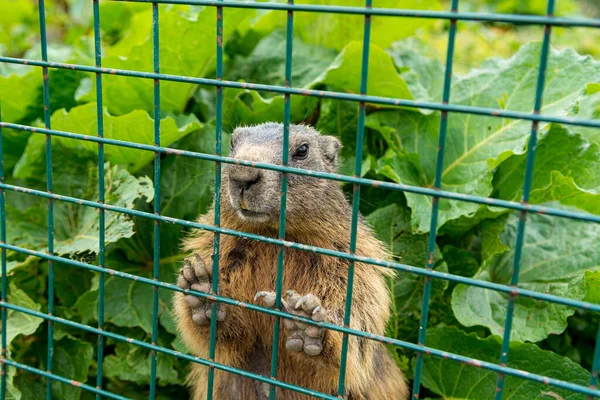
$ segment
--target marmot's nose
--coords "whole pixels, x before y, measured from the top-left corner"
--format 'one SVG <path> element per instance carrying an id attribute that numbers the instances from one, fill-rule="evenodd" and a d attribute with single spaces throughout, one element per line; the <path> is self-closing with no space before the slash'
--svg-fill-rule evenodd
<path id="1" fill-rule="evenodd" d="M 254 185 L 260 181 L 260 172 L 254 169 L 250 169 L 250 171 L 232 171 L 229 176 L 230 182 L 238 188 L 238 190 L 245 191 L 249 189 Z"/>

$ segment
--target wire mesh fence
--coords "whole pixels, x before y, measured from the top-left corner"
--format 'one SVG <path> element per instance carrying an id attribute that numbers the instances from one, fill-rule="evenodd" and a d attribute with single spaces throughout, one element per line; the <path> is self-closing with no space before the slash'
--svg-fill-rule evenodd
<path id="1" fill-rule="evenodd" d="M 554 17 L 555 1 L 548 0 L 546 16 L 534 16 L 459 12 L 459 0 L 452 0 L 450 11 L 431 11 L 373 8 L 372 0 L 366 0 L 364 7 L 324 6 L 297 4 L 290 0 L 285 4 L 252 2 L 185 0 L 129 0 L 152 5 L 153 72 L 103 68 L 102 63 L 99 0 L 93 0 L 95 66 L 57 63 L 48 60 L 44 0 L 38 0 L 42 61 L 22 58 L 0 57 L 0 62 L 40 67 L 43 77 L 44 129 L 1 121 L 0 128 L 31 132 L 46 136 L 46 192 L 4 183 L 4 166 L 0 163 L 0 214 L 2 261 L 2 382 L 0 398 L 7 399 L 6 370 L 9 365 L 47 378 L 46 398 L 52 398 L 51 381 L 73 385 L 102 397 L 120 399 L 127 398 L 105 389 L 103 375 L 104 347 L 106 339 L 129 343 L 151 351 L 150 399 L 155 399 L 157 391 L 157 356 L 174 357 L 209 367 L 208 398 L 212 398 L 215 368 L 270 384 L 270 398 L 276 398 L 278 387 L 325 399 L 341 398 L 346 394 L 345 379 L 349 336 L 354 335 L 417 352 L 412 398 L 419 399 L 424 358 L 438 357 L 497 372 L 496 399 L 503 399 L 504 376 L 512 376 L 587 395 L 591 398 L 600 397 L 597 387 L 600 364 L 600 349 L 597 342 L 589 386 L 583 386 L 509 367 L 509 348 L 515 299 L 523 297 L 600 313 L 600 305 L 565 297 L 519 288 L 519 275 L 528 213 L 599 223 L 600 217 L 592 214 L 529 204 L 539 122 L 550 122 L 600 129 L 600 121 L 541 114 L 552 27 L 600 27 L 600 20 Z M 164 223 L 214 232 L 214 254 L 219 254 L 220 235 L 229 235 L 279 246 L 276 283 L 277 303 L 274 310 L 224 297 L 219 295 L 219 257 L 213 257 L 212 293 L 185 291 L 196 296 L 213 300 L 213 315 L 219 302 L 275 316 L 270 377 L 263 376 L 215 362 L 217 319 L 211 319 L 209 359 L 203 359 L 157 345 L 159 290 L 185 292 L 174 283 L 159 281 L 161 227 Z M 510 110 L 451 104 L 450 99 L 457 26 L 461 21 L 487 21 L 539 25 L 544 27 L 533 111 L 529 113 Z M 518 202 L 468 195 L 441 190 L 449 113 L 472 114 L 531 121 L 522 201 Z M 414 17 L 445 20 L 449 24 L 446 63 L 441 103 L 369 96 L 367 83 L 372 16 L 395 18 Z M 440 199 L 502 207 L 520 212 L 514 256 L 514 269 L 509 286 L 433 270 Z M 366 103 L 441 111 L 434 185 L 428 188 L 361 178 L 366 109 Z M 104 176 L 105 146 L 116 146 L 154 153 L 154 207 L 152 213 L 105 204 L 105 181 L 98 178 L 98 202 L 53 193 L 53 180 L 61 178 L 52 174 L 52 140 L 56 137 L 98 143 L 98 176 Z M 352 14 L 364 17 L 360 86 L 360 94 L 300 89 L 293 86 L 292 75 L 294 12 Z M 508 294 L 508 304 L 501 350 L 496 364 L 427 347 L 426 339 L 432 283 L 436 280 L 460 283 Z M 427 196 L 433 198 L 425 269 L 396 262 L 359 257 L 355 254 L 361 190 L 365 186 Z M 304 170 L 288 166 L 288 146 L 292 95 L 334 99 L 357 102 L 359 107 L 354 176 Z M 348 328 L 351 312 L 355 261 L 425 277 L 418 344 Z M 279 86 L 223 80 L 223 25 L 227 23 L 224 11 L 229 8 L 277 10 L 287 15 L 286 29 L 285 82 Z M 353 185 L 352 220 L 348 253 L 286 241 L 286 196 L 288 188 L 288 173 L 333 180 Z M 238 160 L 222 156 L 223 108 L 223 91 L 229 88 L 284 94 L 283 160 L 279 165 Z M 284 252 L 289 248 L 342 258 L 349 261 L 343 326 L 315 321 L 281 312 L 282 279 L 284 271 Z M 337 397 L 293 385 L 277 379 L 278 351 L 281 318 L 293 318 L 310 325 L 318 325 L 344 334 Z M 216 76 L 212 79 L 160 73 L 159 38 L 159 4 L 182 4 L 214 7 L 215 13 Z M 282 172 L 279 235 L 277 239 L 220 227 L 220 191 L 222 162 Z M 161 84 L 163 80 L 217 87 L 216 106 L 215 155 L 161 147 Z M 161 215 L 160 203 L 161 157 L 164 153 L 215 162 L 214 223 L 209 225 Z M 154 145 L 148 145 L 104 137 L 102 78 L 106 74 L 154 81 Z M 98 131 L 96 137 L 52 129 L 48 69 L 76 70 L 95 74 Z M 154 254 L 152 279 L 105 267 L 105 212 L 119 213 L 153 220 Z M 151 343 L 108 332 L 104 325 L 104 278 L 108 275 L 152 286 L 154 290 Z M 59 201 L 97 209 L 99 214 L 99 232 L 98 265 L 54 255 L 53 207 Z M 94 327 L 54 316 L 54 298 L 55 262 L 99 273 L 98 310 L 98 326 Z M 47 253 L 6 243 L 5 192 L 20 192 L 47 199 L 48 210 Z M 61 324 L 97 335 L 97 378 L 95 387 L 53 373 L 54 324 Z M 6 254 L 8 250 L 48 260 L 48 313 L 13 305 L 7 294 L 8 283 Z M 44 371 L 7 358 L 7 315 L 8 309 L 43 319 L 48 323 L 47 365 Z M 4 158 L 0 141 L 0 159 Z"/>

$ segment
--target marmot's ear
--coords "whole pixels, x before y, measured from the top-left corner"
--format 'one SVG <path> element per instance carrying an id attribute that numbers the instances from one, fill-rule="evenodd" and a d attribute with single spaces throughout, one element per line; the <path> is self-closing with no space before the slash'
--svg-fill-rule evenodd
<path id="1" fill-rule="evenodd" d="M 319 138 L 319 142 L 322 154 L 327 165 L 335 169 L 337 165 L 339 151 L 341 147 L 339 140 L 333 136 L 328 136 L 324 135 Z"/>

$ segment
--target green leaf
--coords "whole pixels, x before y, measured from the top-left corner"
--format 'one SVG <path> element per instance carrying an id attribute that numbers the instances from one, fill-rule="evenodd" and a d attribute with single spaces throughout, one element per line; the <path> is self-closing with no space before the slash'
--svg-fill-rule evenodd
<path id="1" fill-rule="evenodd" d="M 558 219 L 543 215 L 528 215 L 519 279 L 519 288 L 580 300 L 584 298 L 584 271 L 600 269 L 600 250 L 596 244 L 600 238 L 600 226 L 573 220 Z M 484 326 L 490 329 L 493 334 L 502 335 L 505 321 L 508 298 L 507 294 L 465 285 L 457 285 L 452 296 L 452 307 L 458 321 L 465 326 Z M 567 317 L 573 315 L 574 310 L 565 306 L 516 296 L 511 338 L 515 341 L 528 341 L 535 342 L 545 339 L 551 334 L 560 334 L 567 328 Z M 504 284 L 509 284 L 514 264 L 514 247 L 516 242 L 518 219 L 518 213 L 512 213 L 508 218 L 505 226 L 497 235 L 502 220 L 498 220 L 495 225 L 482 239 L 482 254 L 488 258 L 475 278 L 481 280 Z M 548 204 L 557 207 L 561 205 L 555 204 Z"/>
<path id="2" fill-rule="evenodd" d="M 367 216 L 367 220 L 374 229 L 380 239 L 386 243 L 398 262 L 418 268 L 424 268 L 427 261 L 427 251 L 428 235 L 413 235 L 410 230 L 410 211 L 406 208 L 402 208 L 394 204 L 376 210 Z M 400 273 L 390 282 L 393 298 L 394 315 L 387 328 L 393 336 L 405 338 L 412 332 L 417 332 L 418 320 L 415 316 L 419 315 L 422 302 L 424 277 L 410 273 Z M 432 285 L 431 300 L 435 301 L 441 298 L 448 285 L 448 281 L 434 280 Z M 437 246 L 434 253 L 434 270 L 441 272 L 448 272 L 448 268 L 442 259 L 442 255 Z"/>
<path id="3" fill-rule="evenodd" d="M 0 93 L 5 94 L 0 97 L 0 107 L 2 111 L 2 120 L 6 122 L 18 123 L 28 114 L 28 106 L 32 105 L 36 101 L 38 93 L 38 89 L 41 85 L 41 73 L 38 71 L 33 71 L 23 75 L 14 74 L 7 76 L 0 75 Z M 19 93 L 19 96 L 7 95 L 10 93 Z"/>
<path id="4" fill-rule="evenodd" d="M 112 116 L 105 109 L 104 114 L 104 138 L 113 139 L 149 145 L 154 145 L 154 121 L 146 112 L 137 110 L 122 116 Z M 68 112 L 64 110 L 59 110 L 54 113 L 51 120 L 53 129 L 77 133 L 82 135 L 97 136 L 96 103 L 90 103 L 72 109 Z M 105 146 L 105 158 L 112 163 L 125 166 L 132 173 L 137 171 L 153 159 L 155 153 L 117 146 Z M 24 154 L 15 168 L 14 176 L 23 179 L 36 176 L 37 172 L 31 169 L 31 164 L 36 163 L 45 150 L 42 135 L 34 135 L 30 140 Z M 161 119 L 161 145 L 167 147 L 179 139 L 202 126 L 193 116 L 179 127 L 176 120 L 170 117 Z M 54 137 L 52 143 L 60 143 L 65 151 L 86 153 L 91 156 L 97 153 L 97 143 L 58 137 Z"/>
<path id="5" fill-rule="evenodd" d="M 337 136 L 343 145 L 341 152 L 342 156 L 354 156 L 356 147 L 356 139 L 358 119 L 358 108 L 355 103 L 330 99 L 321 99 L 319 117 L 316 128 L 320 132 L 324 134 Z"/>
<path id="6" fill-rule="evenodd" d="M 471 277 L 479 270 L 479 264 L 471 252 L 461 248 L 449 245 L 443 247 L 442 251 L 444 259 L 448 265 L 448 272 L 455 275 Z"/>
<path id="7" fill-rule="evenodd" d="M 368 89 L 368 95 L 405 99 L 414 99 L 405 80 L 398 74 L 390 55 L 377 46 L 372 45 L 369 52 Z M 318 84 L 324 84 L 330 87 L 343 90 L 351 93 L 360 94 L 362 47 L 362 42 L 350 42 L 342 51 L 333 62 L 310 86 L 314 86 Z"/>
<path id="8" fill-rule="evenodd" d="M 424 101 L 438 101 L 441 99 L 444 79 L 444 68 L 440 61 L 434 58 L 428 58 L 423 55 L 427 48 L 427 44 L 416 38 L 411 38 L 393 43 L 391 47 L 387 50 L 416 99 Z"/>
<path id="9" fill-rule="evenodd" d="M 468 365 L 451 360 L 434 357 L 425 357 L 422 384 L 445 400 L 480 400 L 493 398 L 496 391 L 497 373 L 479 367 Z M 586 370 L 566 357 L 562 357 L 552 352 L 543 350 L 532 344 L 511 342 L 509 349 L 510 353 L 508 367 L 514 368 L 587 387 L 590 375 Z M 475 334 L 467 334 L 453 327 L 429 329 L 427 333 L 427 346 L 446 352 L 454 353 L 488 362 L 497 363 L 501 350 L 501 339 L 494 335 L 483 340 Z M 546 400 L 553 397 L 566 400 L 585 399 L 585 396 L 574 392 L 553 387 L 516 377 L 505 375 L 504 393 L 507 398 L 518 400 Z M 558 397 L 548 395 L 549 391 L 553 393 Z"/>
<path id="10" fill-rule="evenodd" d="M 94 348 L 91 343 L 82 341 L 63 338 L 63 339 L 54 343 L 53 373 L 73 380 L 79 382 L 86 382 L 88 377 L 88 372 L 91 366 L 94 353 Z M 60 382 L 54 381 L 52 385 L 52 392 L 54 397 L 67 400 L 76 400 L 80 398 L 82 390 L 75 386 Z"/>
<path id="11" fill-rule="evenodd" d="M 297 18 L 294 22 L 294 33 L 300 36 L 306 43 L 332 48 L 339 50 L 351 41 L 362 40 L 363 34 L 364 17 L 356 15 L 321 13 L 304 13 L 301 18 Z M 386 47 L 395 41 L 412 35 L 419 28 L 425 28 L 433 24 L 433 21 L 421 18 L 403 18 L 401 24 L 393 18 L 373 16 L 372 21 L 372 36 L 371 43 L 381 47 Z M 440 7 L 438 2 L 432 2 L 416 0 L 406 0 L 401 3 L 393 0 L 379 0 L 377 7 L 391 8 L 414 9 L 436 10 Z M 260 19 L 255 28 L 264 33 L 269 32 L 276 27 L 285 27 L 285 18 L 281 18 L 281 12 L 268 12 Z M 364 7 L 364 2 L 357 0 L 347 0 L 342 2 L 338 0 L 306 0 L 304 4 L 327 5 L 338 5 Z"/>
<path id="12" fill-rule="evenodd" d="M 59 209 L 58 217 L 63 217 L 62 221 L 67 222 L 61 231 L 61 225 L 57 226 L 57 236 L 62 233 L 62 240 L 55 245 L 55 252 L 59 254 L 70 254 L 81 253 L 85 251 L 97 252 L 99 244 L 97 234 L 99 227 L 98 212 L 88 207 L 75 210 Z M 138 198 L 145 197 L 147 203 L 153 199 L 154 192 L 150 179 L 146 177 L 136 178 L 117 166 L 111 167 L 107 163 L 105 171 L 106 186 L 109 190 L 106 203 L 119 207 L 130 209 Z M 121 213 L 105 213 L 105 244 L 113 243 L 122 238 L 127 238 L 133 235 L 133 225 L 129 216 Z"/>
<path id="13" fill-rule="evenodd" d="M 213 196 L 215 173 L 215 163 L 210 161 L 183 157 L 175 155 L 168 155 L 161 160 L 161 214 L 171 217 L 189 220 L 195 220 L 200 214 L 205 213 L 212 202 Z M 146 218 L 134 218 L 137 235 L 130 240 L 140 245 L 133 251 L 129 251 L 130 243 L 122 243 L 123 247 L 131 261 L 152 260 L 153 239 L 153 221 Z M 206 124 L 202 129 L 187 136 L 177 143 L 176 148 L 208 154 L 215 154 L 215 126 Z M 161 259 L 174 256 L 181 252 L 180 244 L 184 229 L 181 225 L 173 224 L 161 224 Z M 136 208 L 142 211 L 153 213 L 152 205 L 148 203 L 141 204 L 137 203 Z M 227 148 L 230 135 L 224 132 L 223 137 L 223 148 Z M 150 164 L 142 172 L 152 174 L 153 168 Z"/>
<path id="14" fill-rule="evenodd" d="M 530 203 L 542 203 L 557 200 L 564 204 L 572 205 L 591 213 L 600 214 L 600 145 L 594 143 L 590 144 L 582 135 L 574 133 L 569 129 L 553 124 L 536 148 L 536 153 L 530 199 Z M 494 177 L 495 196 L 503 199 L 517 201 L 521 198 L 526 164 L 526 154 L 513 156 L 500 165 Z"/>
<path id="15" fill-rule="evenodd" d="M 105 279 L 105 296 L 104 301 L 105 321 L 120 327 L 131 328 L 140 328 L 150 335 L 152 330 L 153 298 L 154 290 L 152 286 L 116 276 L 110 276 Z M 74 310 L 82 319 L 86 323 L 91 320 L 97 320 L 97 307 L 98 301 L 97 284 L 95 280 L 91 289 L 79 297 L 74 306 Z M 162 314 L 169 313 L 172 291 L 162 289 L 159 293 L 159 305 L 158 316 L 168 329 L 172 328 L 172 322 Z M 151 277 L 151 266 L 134 265 L 126 268 L 117 268 L 121 271 L 144 277 Z M 167 282 L 173 282 L 176 278 L 177 266 L 173 265 L 161 265 L 161 271 L 160 280 Z M 116 267 L 127 261 L 112 255 L 107 260 L 107 265 Z"/>
<path id="16" fill-rule="evenodd" d="M 582 119 L 589 119 L 600 120 L 600 83 L 591 83 L 586 86 L 586 95 L 582 96 L 573 106 L 573 116 Z M 598 128 L 571 127 L 571 129 L 583 135 L 589 141 L 600 145 L 600 134 Z"/>
<path id="17" fill-rule="evenodd" d="M 262 123 L 266 121 L 279 122 L 283 122 L 284 114 L 284 96 L 278 96 L 265 98 L 258 92 L 251 90 L 247 90 L 227 89 L 224 94 L 223 117 L 224 121 L 236 121 L 230 126 L 231 130 L 240 125 L 254 125 Z M 291 121 L 298 123 L 303 122 L 312 112 L 318 103 L 318 99 L 311 97 L 293 97 L 290 105 Z"/>
<path id="18" fill-rule="evenodd" d="M 325 86 L 329 89 L 355 93 L 360 93 L 359 84 L 360 80 L 362 45 L 357 42 L 352 42 L 334 59 L 332 53 L 322 48 L 305 46 L 301 41 L 299 50 L 294 52 L 294 58 L 299 60 L 298 64 L 306 66 L 299 69 L 293 80 L 293 86 L 316 90 Z M 237 59 L 233 66 L 235 78 L 269 84 L 283 84 L 285 80 L 284 75 L 285 60 L 283 56 L 273 59 L 273 53 L 278 54 L 277 49 L 281 47 L 282 53 L 285 46 L 284 38 L 278 31 L 261 41 L 253 52 L 248 57 Z M 224 119 L 234 121 L 238 124 L 255 124 L 267 121 L 283 121 L 284 96 L 265 98 L 257 92 L 249 90 L 237 90 L 229 89 L 225 91 L 224 108 Z M 369 95 L 411 99 L 413 97 L 405 81 L 397 72 L 390 55 L 376 46 L 370 46 Z M 291 121 L 303 122 L 311 116 L 318 102 L 317 97 L 295 96 L 291 102 Z M 356 119 L 356 104 L 346 102 L 342 107 L 349 118 Z M 335 117 L 331 115 L 332 106 L 328 106 L 330 116 L 324 116 L 330 126 Z M 355 125 L 346 125 L 349 130 L 357 130 Z"/>
<path id="19" fill-rule="evenodd" d="M 26 314 L 12 310 L 7 310 L 7 327 L 6 336 L 7 344 L 10 344 L 14 338 L 20 335 L 32 335 L 42 323 L 42 319 Z M 41 306 L 33 301 L 24 291 L 18 288 L 15 284 L 11 282 L 9 288 L 8 300 L 12 304 L 35 311 L 41 311 Z"/>
<path id="20" fill-rule="evenodd" d="M 7 366 L 6 390 L 5 397 L 8 400 L 16 400 L 36 398 L 42 398 L 44 395 L 44 391 L 41 391 L 41 397 L 36 397 L 31 395 L 32 389 L 42 387 L 39 385 L 31 385 L 31 383 L 25 384 L 22 383 L 20 378 L 25 375 L 22 374 L 15 377 L 16 373 L 16 367 Z"/>
<path id="21" fill-rule="evenodd" d="M 600 83 L 590 83 L 586 85 L 586 93 L 590 95 L 600 92 Z"/>
<path id="22" fill-rule="evenodd" d="M 248 56 L 237 56 L 232 60 L 230 78 L 232 80 L 242 80 L 267 84 L 281 85 L 285 84 L 286 44 L 286 38 L 284 30 L 275 30 L 261 40 Z M 304 87 L 320 75 L 330 64 L 336 58 L 337 52 L 333 50 L 307 44 L 299 38 L 294 38 L 292 60 L 292 82 L 295 87 Z"/>
<path id="23" fill-rule="evenodd" d="M 105 371 L 105 376 L 110 379 L 116 379 L 131 382 L 142 385 L 148 384 L 150 373 L 150 361 L 151 363 L 150 351 L 136 346 L 125 344 L 121 342 L 117 343 L 115 355 L 110 355 L 106 357 L 104 363 Z M 169 384 L 181 384 L 181 380 L 175 366 L 175 357 L 159 354 L 157 358 L 157 367 L 156 372 L 159 386 L 165 386 Z"/>
<path id="24" fill-rule="evenodd" d="M 97 253 L 99 246 L 99 213 L 95 208 L 74 205 L 66 202 L 57 202 L 54 207 L 54 223 L 55 243 L 54 252 L 58 255 L 82 253 L 86 252 Z M 55 157 L 55 174 L 63 179 L 56 181 L 54 188 L 56 193 L 78 198 L 86 198 L 96 202 L 98 198 L 98 190 L 96 162 L 86 158 L 82 159 L 61 147 L 62 143 L 58 142 L 53 148 L 63 157 Z M 107 163 L 105 167 L 105 204 L 131 209 L 136 200 L 142 198 L 149 202 L 153 199 L 154 193 L 151 180 L 146 177 L 136 178 L 118 166 L 111 166 Z M 40 206 L 36 208 L 30 208 L 24 212 L 8 207 L 9 226 L 7 230 L 7 235 L 13 244 L 41 251 L 47 247 L 47 211 Z M 127 214 L 106 212 L 105 217 L 105 244 L 116 242 L 122 238 L 130 238 L 134 232 L 132 219 Z M 32 149 L 39 144 L 43 147 L 44 137 L 32 136 L 30 142 Z M 37 165 L 30 165 L 32 171 L 43 168 L 44 159 L 35 159 Z M 38 137 L 42 140 L 42 144 L 35 142 Z M 44 174 L 39 174 L 39 178 L 44 179 Z M 29 186 L 35 186 L 32 181 Z M 41 187 L 44 183 L 38 183 Z"/>
<path id="25" fill-rule="evenodd" d="M 589 302 L 600 304 L 600 271 L 596 270 L 597 271 L 585 271 L 584 280 L 585 278 L 585 294 L 584 301 Z"/>
<path id="26" fill-rule="evenodd" d="M 276 85 L 285 85 L 286 46 L 285 35 L 282 31 L 277 30 L 262 39 L 248 56 L 235 56 L 228 70 L 232 71 L 228 79 Z M 245 125 L 258 124 L 267 121 L 283 122 L 284 99 L 283 95 L 273 96 L 268 93 L 260 93 L 250 90 L 227 89 L 225 93 L 224 110 L 224 121 L 236 121 L 236 125 Z M 292 57 L 293 68 L 292 83 L 294 87 L 304 87 L 316 79 L 322 71 L 326 69 L 336 57 L 336 51 L 308 45 L 297 37 L 294 41 L 294 49 Z M 315 97 L 293 96 L 291 103 L 291 121 L 302 122 L 311 114 L 319 101 Z"/>
<path id="27" fill-rule="evenodd" d="M 159 48 L 161 73 L 197 77 L 204 77 L 214 68 L 216 56 L 216 21 L 214 8 L 208 7 L 196 11 L 184 6 L 170 6 L 160 6 L 160 18 L 159 22 L 160 40 Z M 133 14 L 129 30 L 122 33 L 123 39 L 113 46 L 106 49 L 106 57 L 103 57 L 103 67 L 108 68 L 153 72 L 151 21 L 153 12 L 147 7 L 144 12 Z M 103 79 L 103 93 L 104 103 L 111 114 L 118 115 L 125 114 L 135 110 L 142 110 L 150 113 L 153 109 L 153 80 L 119 76 L 105 75 Z M 160 85 L 161 110 L 170 113 L 181 113 L 196 89 L 196 85 L 179 82 L 162 81 Z M 224 25 L 222 38 L 225 43 L 236 32 L 245 32 L 249 27 L 249 19 L 257 12 L 243 9 L 230 8 L 224 11 L 224 18 L 229 22 Z M 88 92 L 82 95 L 79 100 L 88 102 L 95 101 L 95 82 L 92 82 Z"/>
<path id="28" fill-rule="evenodd" d="M 492 191 L 492 170 L 513 154 L 523 154 L 531 129 L 531 122 L 520 120 L 508 120 L 494 117 L 452 113 L 449 117 L 444 164 L 442 171 L 442 189 L 463 194 L 488 197 Z M 463 78 L 453 80 L 451 104 L 499 108 L 519 111 L 532 112 L 540 52 L 540 44 L 529 44 L 524 46 L 509 60 L 490 59 L 483 63 L 481 68 L 473 70 Z M 418 169 L 397 171 L 396 182 L 431 187 L 434 181 L 440 114 L 436 113 L 428 116 L 400 111 L 375 112 L 369 116 L 368 126 L 375 129 L 381 128 L 389 138 L 390 146 L 402 147 L 407 153 L 416 153 L 419 157 L 422 174 Z M 553 49 L 550 53 L 542 113 L 548 115 L 563 115 L 580 96 L 581 89 L 587 82 L 600 80 L 600 64 L 589 57 L 583 57 L 568 49 L 560 51 Z M 428 196 L 407 196 L 408 203 L 413 211 L 413 230 L 418 233 L 428 232 L 431 214 L 432 198 Z M 441 199 L 440 203 L 439 226 L 463 216 L 472 216 L 480 206 L 472 203 L 452 201 Z"/>

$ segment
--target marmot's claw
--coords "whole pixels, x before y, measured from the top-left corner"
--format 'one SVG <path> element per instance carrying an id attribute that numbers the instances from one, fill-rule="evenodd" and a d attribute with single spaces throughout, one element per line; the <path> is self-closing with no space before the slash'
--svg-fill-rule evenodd
<path id="1" fill-rule="evenodd" d="M 302 322 L 289 319 L 284 319 L 284 326 L 288 334 L 286 341 L 286 347 L 287 351 L 302 352 L 309 356 L 318 356 L 322 351 L 323 347 L 322 343 L 324 335 L 324 328 Z M 317 322 L 323 322 L 327 316 L 327 312 L 321 305 L 320 299 L 312 294 L 301 296 L 293 290 L 288 290 L 286 293 L 288 305 L 288 311 L 292 314 L 312 319 Z"/>
<path id="2" fill-rule="evenodd" d="M 189 257 L 184 260 L 184 265 L 180 272 L 177 283 L 180 288 L 188 290 L 189 289 L 200 292 L 210 293 L 211 289 L 211 275 L 204 262 L 198 254 L 194 253 L 193 257 Z M 189 294 L 185 294 L 184 298 L 191 311 L 192 320 L 199 325 L 208 325 L 211 319 L 213 302 L 207 299 Z M 217 321 L 224 321 L 226 312 L 223 304 L 218 304 L 216 316 Z"/>
<path id="3" fill-rule="evenodd" d="M 276 294 L 275 292 L 267 291 L 258 291 L 254 297 L 254 302 L 258 302 L 256 301 L 261 297 L 264 304 L 267 308 L 274 308 L 276 304 Z M 286 301 L 282 299 L 281 298 L 282 309 L 287 310 L 288 305 Z"/>

